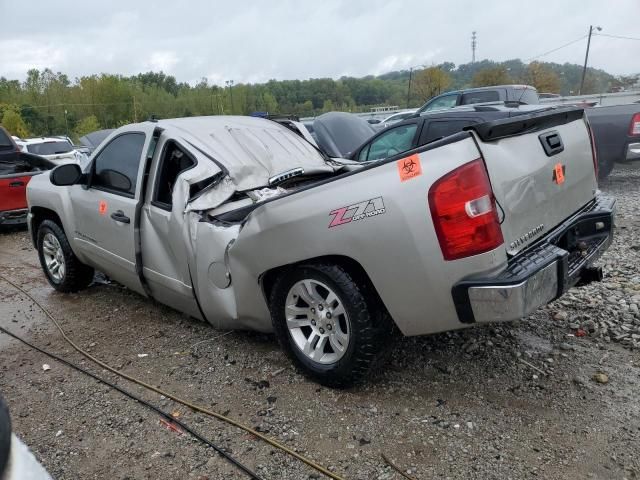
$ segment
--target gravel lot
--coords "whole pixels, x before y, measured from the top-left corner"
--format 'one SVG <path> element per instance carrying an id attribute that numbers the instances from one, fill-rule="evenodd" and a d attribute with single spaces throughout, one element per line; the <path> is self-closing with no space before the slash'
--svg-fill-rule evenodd
<path id="1" fill-rule="evenodd" d="M 520 322 L 399 341 L 388 367 L 366 386 L 345 392 L 320 387 L 295 372 L 271 336 L 242 332 L 224 333 L 145 299 L 115 284 L 100 282 L 78 295 L 55 294 L 45 281 L 25 231 L 0 233 L 0 272 L 29 291 L 49 309 L 78 344 L 116 368 L 260 429 L 349 479 L 402 479 L 381 457 L 382 452 L 417 479 L 495 479 L 546 478 L 636 479 L 640 474 L 640 238 L 640 169 L 619 166 L 600 188 L 618 197 L 616 240 L 603 259 L 606 281 L 574 290 L 568 296 Z M 229 479 L 245 477 L 212 452 L 185 435 L 180 435 L 161 424 L 158 416 L 106 387 L 47 358 L 0 334 L 0 388 L 11 407 L 15 430 L 55 478 L 172 479 Z M 268 479 L 324 478 L 302 464 L 234 429 L 109 375 L 72 350 L 41 312 L 5 282 L 0 280 L 0 316 L 2 325 L 40 345 L 119 384 L 171 412 L 180 412 L 180 418 Z"/>

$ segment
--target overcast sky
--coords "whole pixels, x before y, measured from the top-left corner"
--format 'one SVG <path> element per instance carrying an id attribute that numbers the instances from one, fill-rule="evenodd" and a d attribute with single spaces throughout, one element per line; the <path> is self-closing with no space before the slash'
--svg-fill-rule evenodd
<path id="1" fill-rule="evenodd" d="M 196 82 L 204 76 L 217 85 L 230 78 L 237 82 L 262 82 L 272 78 L 283 79 L 378 74 L 417 65 L 451 61 L 458 64 L 471 61 L 470 35 L 476 29 L 478 37 L 477 58 L 499 60 L 518 58 L 526 60 L 586 35 L 590 24 L 602 26 L 605 34 L 640 37 L 640 0 L 431 1 L 425 0 L 294 0 L 168 1 L 114 0 L 108 1 L 0 0 L 0 76 L 24 79 L 29 68 L 48 68 L 66 73 L 71 77 L 104 72 L 128 75 L 151 70 L 173 74 L 179 81 Z M 592 39 L 589 65 L 615 74 L 640 73 L 640 42 L 599 36 Z M 586 44 L 586 39 L 539 59 L 548 61 L 583 63 Z"/>

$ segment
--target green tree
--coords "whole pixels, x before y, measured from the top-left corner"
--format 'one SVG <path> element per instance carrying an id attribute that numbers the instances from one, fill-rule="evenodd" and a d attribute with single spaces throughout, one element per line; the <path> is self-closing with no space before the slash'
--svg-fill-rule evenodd
<path id="1" fill-rule="evenodd" d="M 503 85 L 511 83 L 512 81 L 506 69 L 501 66 L 490 68 L 486 68 L 479 71 L 473 76 L 472 85 L 476 87 Z"/>
<path id="2" fill-rule="evenodd" d="M 328 99 L 323 102 L 322 112 L 327 112 L 334 111 L 335 109 L 332 101 Z"/>
<path id="3" fill-rule="evenodd" d="M 526 83 L 535 87 L 539 92 L 560 93 L 560 80 L 557 74 L 548 66 L 540 62 L 536 62 L 534 61 L 529 64 L 526 71 L 525 76 Z"/>
<path id="4" fill-rule="evenodd" d="M 416 73 L 413 81 L 412 90 L 412 98 L 418 97 L 420 104 L 432 97 L 444 92 L 448 88 L 451 83 L 451 77 L 446 71 L 438 67 L 429 67 Z"/>
<path id="5" fill-rule="evenodd" d="M 79 137 L 81 137 L 87 134 L 102 129 L 99 122 L 95 115 L 91 115 L 84 118 L 78 122 L 74 130 L 75 134 Z"/>
<path id="6" fill-rule="evenodd" d="M 2 125 L 13 135 L 20 137 L 25 137 L 29 136 L 29 132 L 27 126 L 21 116 L 16 110 L 12 109 L 7 109 L 4 113 L 2 117 Z"/>

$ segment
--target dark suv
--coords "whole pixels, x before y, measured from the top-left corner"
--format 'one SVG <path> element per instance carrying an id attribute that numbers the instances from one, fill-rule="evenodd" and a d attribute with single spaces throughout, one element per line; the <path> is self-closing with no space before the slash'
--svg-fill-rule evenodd
<path id="1" fill-rule="evenodd" d="M 503 105 L 469 105 L 421 115 L 404 120 L 381 131 L 369 139 L 352 153 L 349 158 L 358 161 L 366 161 L 379 160 L 426 144 L 461 131 L 466 127 L 472 125 L 553 108 L 541 105 L 524 105 L 511 107 Z"/>
<path id="2" fill-rule="evenodd" d="M 516 102 L 522 104 L 539 104 L 539 99 L 537 91 L 534 87 L 523 85 L 500 85 L 496 86 L 473 88 L 447 92 L 432 98 L 421 107 L 416 113 L 418 115 L 425 112 L 446 109 L 462 105 L 466 105 L 496 102 Z"/>

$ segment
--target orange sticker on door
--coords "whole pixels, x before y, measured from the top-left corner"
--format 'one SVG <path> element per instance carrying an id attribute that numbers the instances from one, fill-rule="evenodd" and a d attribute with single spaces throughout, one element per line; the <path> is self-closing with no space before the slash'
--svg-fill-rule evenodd
<path id="1" fill-rule="evenodd" d="M 554 178 L 555 182 L 559 185 L 563 183 L 564 183 L 565 179 L 564 172 L 564 166 L 560 163 L 559 163 L 555 165 L 554 170 Z"/>
<path id="2" fill-rule="evenodd" d="M 418 154 L 414 154 L 410 156 L 402 159 L 401 159 L 396 162 L 399 175 L 401 181 L 403 182 L 421 175 L 422 171 L 420 159 Z"/>
<path id="3" fill-rule="evenodd" d="M 104 215 L 106 214 L 108 209 L 107 202 L 102 200 L 99 202 L 98 210 L 100 215 Z"/>

